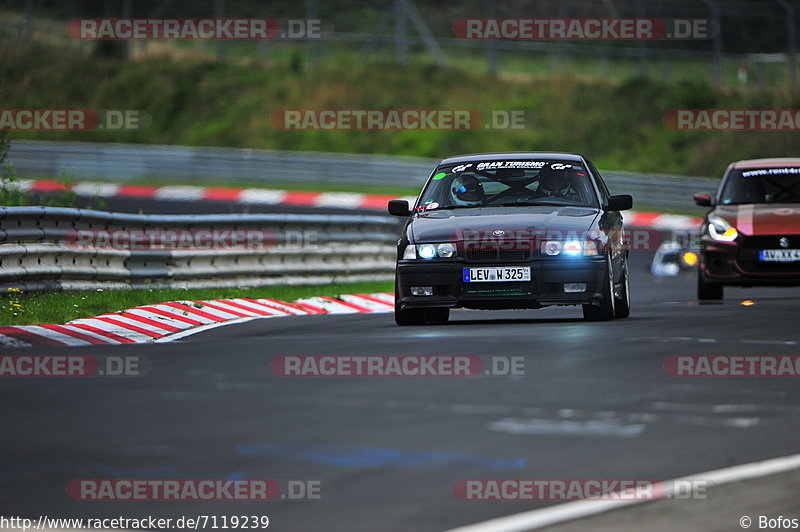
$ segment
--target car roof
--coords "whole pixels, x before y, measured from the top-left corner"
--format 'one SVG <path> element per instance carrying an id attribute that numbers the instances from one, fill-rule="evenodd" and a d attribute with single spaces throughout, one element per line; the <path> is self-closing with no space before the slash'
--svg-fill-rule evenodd
<path id="1" fill-rule="evenodd" d="M 767 158 L 746 160 L 742 160 L 731 163 L 731 168 L 748 168 L 757 167 L 790 166 L 800 166 L 800 158 L 784 157 L 786 158 Z"/>
<path id="2" fill-rule="evenodd" d="M 491 160 L 524 160 L 529 159 L 552 160 L 569 161 L 582 162 L 583 158 L 580 154 L 561 152 L 499 152 L 495 153 L 486 153 L 468 154 L 449 157 L 442 160 L 439 164 L 455 164 Z"/>

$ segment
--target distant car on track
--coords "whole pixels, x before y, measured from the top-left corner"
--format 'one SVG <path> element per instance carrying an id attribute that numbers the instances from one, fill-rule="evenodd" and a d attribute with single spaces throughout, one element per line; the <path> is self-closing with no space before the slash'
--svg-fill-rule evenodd
<path id="1" fill-rule="evenodd" d="M 701 300 L 718 300 L 723 298 L 725 286 L 800 286 L 800 158 L 774 158 L 737 161 L 728 166 L 715 195 L 700 193 L 693 195 L 696 205 L 711 207 L 702 224 L 700 236 L 700 265 L 698 272 L 697 297 Z"/>
<path id="2" fill-rule="evenodd" d="M 632 208 L 631 195 L 612 196 L 592 163 L 581 155 L 566 153 L 533 153 L 523 152 L 466 155 L 444 159 L 432 173 L 412 209 L 406 200 L 390 200 L 388 208 L 392 215 L 408 217 L 398 244 L 395 289 L 395 320 L 400 326 L 448 321 L 450 308 L 497 309 L 539 308 L 554 305 L 582 305 L 585 320 L 608 320 L 629 316 L 628 253 L 624 240 L 621 211 Z"/>

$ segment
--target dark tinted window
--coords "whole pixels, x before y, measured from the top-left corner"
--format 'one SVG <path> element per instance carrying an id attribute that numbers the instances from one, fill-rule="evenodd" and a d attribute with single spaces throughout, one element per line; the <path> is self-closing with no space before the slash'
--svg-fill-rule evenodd
<path id="1" fill-rule="evenodd" d="M 429 210 L 451 208 L 493 206 L 510 206 L 534 204 L 597 207 L 598 201 L 590 176 L 583 164 L 574 161 L 536 160 L 487 160 L 459 165 L 446 165 L 438 167 L 426 186 L 418 206 L 418 210 Z"/>
<path id="2" fill-rule="evenodd" d="M 791 203 L 800 202 L 800 167 L 772 167 L 768 168 L 744 168 L 731 170 L 724 184 L 720 198 L 720 204 L 759 203 Z"/>

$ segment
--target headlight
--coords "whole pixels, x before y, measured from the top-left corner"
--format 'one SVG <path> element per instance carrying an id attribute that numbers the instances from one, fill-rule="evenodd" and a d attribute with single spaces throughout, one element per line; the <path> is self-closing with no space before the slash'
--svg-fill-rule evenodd
<path id="1" fill-rule="evenodd" d="M 580 241 L 566 241 L 563 246 L 562 251 L 565 255 L 574 256 L 580 255 L 582 251 L 582 247 Z"/>
<path id="2" fill-rule="evenodd" d="M 449 243 L 427 243 L 415 245 L 411 244 L 404 249 L 403 259 L 424 259 L 429 260 L 437 257 L 442 258 L 451 258 L 455 256 L 457 249 L 455 244 Z"/>
<path id="3" fill-rule="evenodd" d="M 738 236 L 738 232 L 734 226 L 722 218 L 713 216 L 708 218 L 708 230 L 709 236 L 715 240 L 727 242 L 733 242 Z"/>
<path id="4" fill-rule="evenodd" d="M 454 245 L 450 243 L 443 243 L 436 246 L 437 253 L 440 257 L 445 258 L 449 258 L 455 255 L 456 249 Z"/>
<path id="5" fill-rule="evenodd" d="M 419 257 L 423 259 L 430 259 L 436 256 L 436 246 L 433 244 L 423 244 L 418 246 L 417 247 L 417 252 Z"/>
<path id="6" fill-rule="evenodd" d="M 597 245 L 594 241 L 588 240 L 584 242 L 573 240 L 568 241 L 546 241 L 541 246 L 541 253 L 550 256 L 557 256 L 562 254 L 568 256 L 594 256 L 598 255 Z"/>

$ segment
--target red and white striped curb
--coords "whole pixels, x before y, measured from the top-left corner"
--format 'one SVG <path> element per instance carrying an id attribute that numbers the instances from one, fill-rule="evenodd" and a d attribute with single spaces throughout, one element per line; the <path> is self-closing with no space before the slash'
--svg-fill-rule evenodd
<path id="1" fill-rule="evenodd" d="M 148 343 L 201 326 L 248 318 L 272 318 L 296 315 L 368 313 L 383 313 L 394 312 L 394 294 L 388 293 L 343 295 L 338 299 L 324 296 L 301 299 L 291 303 L 268 299 L 256 299 L 242 298 L 196 301 L 180 301 L 140 306 L 120 312 L 73 320 L 63 325 L 29 325 L 0 327 L 0 345 L 15 347 L 48 346 L 54 347 L 141 343 Z"/>
<path id="2" fill-rule="evenodd" d="M 641 228 L 645 228 L 668 231 L 689 231 L 698 230 L 702 222 L 702 218 L 689 216 L 651 212 L 624 211 L 624 222 L 627 227 Z"/>
<path id="3" fill-rule="evenodd" d="M 158 200 L 185 201 L 196 201 L 213 200 L 255 205 L 293 205 L 311 207 L 329 207 L 351 209 L 385 210 L 388 201 L 399 197 L 390 195 L 365 194 L 337 192 L 318 192 L 255 188 L 232 188 L 189 186 L 160 186 L 128 185 L 94 182 L 77 182 L 70 188 L 77 196 L 109 198 L 113 197 L 150 198 Z M 698 228 L 702 220 L 696 217 L 650 212 L 627 211 L 625 215 L 626 224 L 630 227 L 639 227 L 666 230 L 692 230 Z M 67 189 L 64 183 L 48 180 L 18 180 L 19 190 L 38 193 L 63 191 Z M 412 203 L 416 201 L 416 197 L 401 197 Z"/>
<path id="4" fill-rule="evenodd" d="M 167 186 L 127 185 L 95 182 L 79 182 L 72 185 L 71 189 L 77 196 L 109 198 L 113 197 L 150 198 L 158 200 L 187 201 L 201 201 L 205 200 L 222 201 L 256 205 L 276 205 L 281 204 L 314 207 L 330 207 L 352 209 L 366 209 L 385 210 L 389 200 L 399 198 L 395 195 L 361 194 L 357 193 L 297 191 L 259 188 L 242 188 L 208 187 L 176 185 Z M 66 191 L 68 187 L 64 183 L 50 180 L 19 180 L 17 183 L 21 191 L 38 193 Z M 413 203 L 417 197 L 403 197 Z"/>

